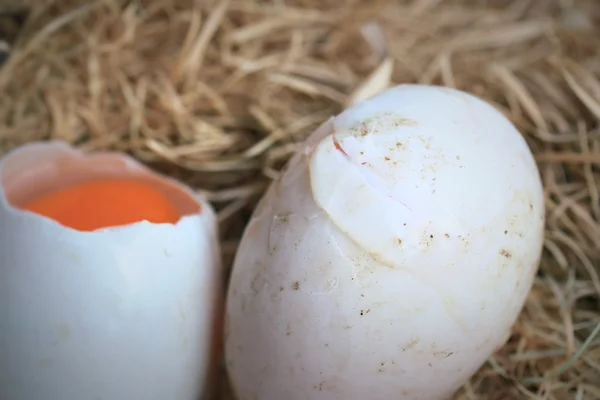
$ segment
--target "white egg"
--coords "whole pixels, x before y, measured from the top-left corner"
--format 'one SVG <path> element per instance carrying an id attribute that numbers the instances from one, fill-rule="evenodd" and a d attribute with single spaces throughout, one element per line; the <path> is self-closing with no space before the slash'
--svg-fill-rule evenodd
<path id="1" fill-rule="evenodd" d="M 291 160 L 283 176 L 270 187 L 254 213 L 241 242 L 233 269 L 226 306 L 225 355 L 232 383 L 240 400 L 365 400 L 407 399 L 432 400 L 450 397 L 506 339 L 531 287 L 539 263 L 543 239 L 544 211 L 543 192 L 538 170 L 526 142 L 509 120 L 487 103 L 465 92 L 435 86 L 400 85 L 354 106 L 322 125 Z"/>
<path id="2" fill-rule="evenodd" d="M 75 400 L 92 399 L 197 400 L 207 387 L 207 377 L 214 361 L 213 346 L 218 329 L 215 322 L 222 295 L 216 217 L 209 204 L 182 185 L 152 173 L 129 157 L 110 153 L 86 155 L 60 142 L 26 145 L 6 155 L 0 162 L 0 342 L 2 349 L 0 361 L 0 398 L 15 400 Z M 125 177 L 151 182 L 167 196 L 184 216 L 175 224 L 157 224 L 145 222 L 87 232 L 67 228 L 50 219 L 16 207 L 24 202 L 57 187 L 100 177 Z"/>

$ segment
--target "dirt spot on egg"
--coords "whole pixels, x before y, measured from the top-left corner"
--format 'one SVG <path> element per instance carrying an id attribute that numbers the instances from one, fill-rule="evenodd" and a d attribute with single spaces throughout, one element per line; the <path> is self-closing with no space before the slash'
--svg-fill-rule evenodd
<path id="1" fill-rule="evenodd" d="M 421 237 L 419 243 L 420 247 L 424 249 L 425 248 L 429 248 L 433 243 L 434 235 L 425 231 L 421 235 Z"/>
<path id="2" fill-rule="evenodd" d="M 291 286 L 292 290 L 300 290 L 300 282 L 298 281 L 294 281 L 296 282 L 293 282 Z"/>
<path id="3" fill-rule="evenodd" d="M 399 118 L 401 119 L 396 119 L 393 121 L 393 125 L 396 127 L 403 126 L 417 126 L 418 124 L 418 122 L 414 120 L 407 118 Z"/>
<path id="4" fill-rule="evenodd" d="M 432 145 L 432 137 L 425 137 L 420 135 L 416 137 L 421 142 L 425 149 L 430 150 Z"/>
<path id="5" fill-rule="evenodd" d="M 509 259 L 512 258 L 512 254 L 507 250 L 505 249 L 501 249 L 499 253 L 501 255 L 504 257 Z"/>
<path id="6" fill-rule="evenodd" d="M 409 350 L 413 348 L 419 344 L 420 340 L 420 338 L 416 338 L 414 339 L 413 339 L 409 342 L 408 343 L 402 350 L 405 351 Z"/>
<path id="7" fill-rule="evenodd" d="M 287 213 L 282 213 L 275 216 L 277 222 L 284 224 L 289 222 L 289 218 L 292 213 L 290 212 L 285 212 Z"/>
<path id="8" fill-rule="evenodd" d="M 354 137 L 362 137 L 387 131 L 392 129 L 396 129 L 402 126 L 412 127 L 418 125 L 417 121 L 407 118 L 401 117 L 394 113 L 385 113 L 373 116 L 351 126 L 348 130 Z"/>
<path id="9" fill-rule="evenodd" d="M 461 235 L 458 236 L 458 237 L 461 241 L 463 244 L 463 248 L 465 252 L 468 252 L 469 250 L 469 243 L 470 245 L 468 238 L 465 237 Z"/>
<path id="10" fill-rule="evenodd" d="M 318 391 L 322 391 L 333 392 L 337 391 L 338 389 L 337 385 L 335 381 L 330 381 L 326 380 L 321 382 L 317 385 L 313 386 L 313 389 Z"/>
<path id="11" fill-rule="evenodd" d="M 262 289 L 266 284 L 266 282 L 262 274 L 258 272 L 255 276 L 251 282 L 251 288 L 254 294 L 257 295 Z"/>
<path id="12" fill-rule="evenodd" d="M 442 351 L 438 351 L 433 353 L 434 357 L 438 358 L 439 359 L 444 359 L 449 357 L 452 356 L 453 352 L 446 350 Z"/>
<path id="13" fill-rule="evenodd" d="M 318 385 L 313 386 L 314 389 L 319 391 L 323 391 L 331 393 L 334 393 L 339 392 L 341 386 L 341 382 L 339 378 L 335 377 L 336 378 L 332 378 L 321 381 Z M 321 371 L 320 375 L 324 374 Z"/>
<path id="14" fill-rule="evenodd" d="M 335 149 L 341 153 L 346 156 L 348 156 L 348 155 L 345 150 L 341 147 L 340 143 L 337 139 L 336 137 L 336 133 L 335 129 L 332 129 L 331 136 L 333 144 Z"/>

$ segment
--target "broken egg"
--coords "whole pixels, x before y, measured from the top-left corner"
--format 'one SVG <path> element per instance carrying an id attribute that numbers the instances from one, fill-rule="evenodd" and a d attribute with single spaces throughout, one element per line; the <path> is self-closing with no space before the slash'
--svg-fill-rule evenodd
<path id="1" fill-rule="evenodd" d="M 0 398 L 13 400 L 84 399 L 176 399 L 197 400 L 208 386 L 207 377 L 213 368 L 219 304 L 222 295 L 216 218 L 210 204 L 183 185 L 154 173 L 130 157 L 114 153 L 83 153 L 61 142 L 31 143 L 14 150 L 0 160 L 0 342 L 6 348 L 0 361 Z"/>
<path id="2" fill-rule="evenodd" d="M 321 125 L 292 158 L 281 177 L 271 185 L 252 216 L 237 252 L 227 297 L 225 351 L 228 371 L 239 400 L 329 400 L 446 399 L 461 387 L 507 338 L 529 292 L 539 264 L 543 241 L 544 203 L 540 174 L 525 140 L 509 120 L 485 101 L 462 91 L 436 86 L 400 85 L 357 104 Z"/>

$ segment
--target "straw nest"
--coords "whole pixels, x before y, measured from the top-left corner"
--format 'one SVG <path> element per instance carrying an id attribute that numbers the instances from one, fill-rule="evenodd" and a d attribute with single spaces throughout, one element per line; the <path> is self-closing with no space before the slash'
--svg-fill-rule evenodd
<path id="1" fill-rule="evenodd" d="M 219 211 L 225 266 L 229 266 L 242 229 L 256 201 L 301 140 L 321 122 L 344 107 L 396 83 L 413 82 L 440 84 L 460 88 L 483 97 L 504 112 L 524 134 L 537 159 L 546 189 L 547 223 L 544 257 L 535 285 L 510 339 L 457 395 L 457 399 L 600 399 L 600 183 L 600 8 L 595 0 L 478 0 L 423 0 L 401 1 L 315 0 L 213 1 L 171 0 L 32 1 L 29 14 L 14 43 L 11 56 L 0 69 L 0 152 L 33 140 L 63 139 L 90 151 L 104 149 L 128 152 L 148 164 L 205 192 Z"/>

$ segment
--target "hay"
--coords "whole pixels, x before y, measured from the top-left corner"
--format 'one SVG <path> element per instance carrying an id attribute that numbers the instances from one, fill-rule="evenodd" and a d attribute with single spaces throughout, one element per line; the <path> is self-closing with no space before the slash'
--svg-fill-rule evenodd
<path id="1" fill-rule="evenodd" d="M 546 189 L 547 221 L 545 251 L 539 275 L 511 338 L 458 394 L 457 399 L 600 399 L 600 184 L 600 9 L 596 1 L 419 0 L 407 1 L 307 0 L 281 1 L 105 0 L 85 1 L 35 2 L 11 55 L 0 71 L 0 152 L 33 140 L 60 138 L 89 150 L 109 149 L 128 152 L 150 165 L 205 192 L 219 211 L 224 256 L 228 267 L 240 235 L 254 203 L 303 137 L 328 117 L 344 107 L 393 83 L 416 82 L 441 84 L 467 90 L 487 99 L 504 113 L 521 129 L 538 160 Z"/>

